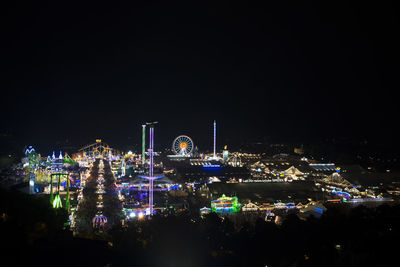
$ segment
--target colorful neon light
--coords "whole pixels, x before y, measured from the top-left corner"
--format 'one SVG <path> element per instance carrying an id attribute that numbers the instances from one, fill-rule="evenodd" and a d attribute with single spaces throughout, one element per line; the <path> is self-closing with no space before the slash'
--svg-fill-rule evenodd
<path id="1" fill-rule="evenodd" d="M 153 174 L 153 177 L 151 177 L 152 180 L 155 180 L 165 177 L 164 175 L 160 175 L 154 176 Z M 139 175 L 138 177 L 146 179 L 150 179 L 150 177 L 151 176 L 147 176 Z M 124 183 L 122 184 L 129 185 L 128 183 Z"/>
<path id="2" fill-rule="evenodd" d="M 153 183 L 155 181 L 151 178 L 153 178 L 153 174 L 154 168 L 153 170 L 154 164 L 153 159 L 154 133 L 154 126 L 151 126 L 150 129 L 150 151 L 149 149 L 150 155 L 150 161 L 149 176 L 151 177 L 149 183 L 149 202 L 150 214 L 154 213 L 153 212 Z"/>
<path id="3" fill-rule="evenodd" d="M 173 142 L 172 145 L 172 152 L 173 150 L 174 154 L 179 155 L 186 156 L 191 154 L 193 150 L 194 146 L 193 141 L 189 136 L 183 135 L 179 135 L 181 136 L 176 137 Z"/>
<path id="4" fill-rule="evenodd" d="M 25 154 L 26 155 L 36 152 L 35 151 L 35 149 L 31 146 L 30 146 L 26 149 Z"/>
<path id="5" fill-rule="evenodd" d="M 61 199 L 59 194 L 57 194 L 53 202 L 53 208 L 57 209 L 58 208 L 62 208 L 62 204 Z"/>
<path id="6" fill-rule="evenodd" d="M 50 187 L 50 204 L 53 204 L 54 200 L 53 193 L 53 175 L 49 175 L 51 176 Z"/>
<path id="7" fill-rule="evenodd" d="M 154 125 L 158 122 L 151 122 L 153 123 L 148 123 L 146 124 L 150 126 L 149 135 L 149 150 L 148 148 L 149 154 L 149 175 L 150 176 L 146 177 L 149 181 L 149 189 L 148 187 L 149 193 L 149 215 L 153 215 L 153 190 L 154 184 L 153 186 L 154 178 L 154 162 L 153 158 L 154 154 Z"/>
<path id="8" fill-rule="evenodd" d="M 213 143 L 213 157 L 216 158 L 216 122 L 214 119 L 214 128 Z"/>
<path id="9" fill-rule="evenodd" d="M 338 191 L 334 189 L 330 192 L 333 194 L 339 195 L 340 196 L 346 199 L 346 200 L 350 199 L 350 194 L 346 192 L 342 191 Z"/>
<path id="10" fill-rule="evenodd" d="M 203 168 L 221 168 L 221 166 L 217 164 L 215 165 L 203 165 Z"/>
<path id="11" fill-rule="evenodd" d="M 54 209 L 55 208 L 62 208 L 62 205 L 60 196 L 61 176 L 65 176 L 66 178 L 67 196 L 66 203 L 66 207 L 67 211 L 70 211 L 70 204 L 69 197 L 70 199 L 69 191 L 70 181 L 67 173 L 53 173 L 49 176 L 51 176 L 50 185 L 50 202 Z M 53 199 L 53 180 L 54 182 L 53 176 L 58 176 L 57 193 L 56 195 Z"/>
<path id="12" fill-rule="evenodd" d="M 142 164 L 144 167 L 145 163 L 145 141 L 146 125 L 142 125 Z"/>
<path id="13" fill-rule="evenodd" d="M 315 211 L 322 214 L 324 211 L 323 209 L 316 207 L 315 206 Z"/>
<path id="14" fill-rule="evenodd" d="M 238 202 L 238 198 L 236 197 L 226 197 L 225 195 L 221 195 L 223 196 L 221 197 L 216 200 L 211 201 L 211 208 L 213 212 L 226 213 L 234 213 L 239 211 L 240 209 L 240 205 Z"/>

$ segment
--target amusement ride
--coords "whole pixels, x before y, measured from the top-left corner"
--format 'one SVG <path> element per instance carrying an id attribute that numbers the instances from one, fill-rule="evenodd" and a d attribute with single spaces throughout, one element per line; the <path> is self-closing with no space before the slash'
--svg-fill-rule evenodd
<path id="1" fill-rule="evenodd" d="M 175 155 L 188 156 L 190 156 L 193 150 L 194 146 L 193 142 L 191 138 L 185 135 L 181 135 L 177 137 L 176 137 L 173 142 L 172 145 L 172 150 Z"/>

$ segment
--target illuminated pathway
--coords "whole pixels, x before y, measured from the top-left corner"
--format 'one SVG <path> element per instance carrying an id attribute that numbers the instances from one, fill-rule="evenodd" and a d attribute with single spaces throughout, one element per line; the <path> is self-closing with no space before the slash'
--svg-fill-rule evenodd
<path id="1" fill-rule="evenodd" d="M 93 218 L 92 214 L 95 212 L 93 202 L 92 191 L 94 191 L 95 183 L 97 179 L 98 171 L 98 164 L 97 160 L 91 164 L 91 165 L 85 180 L 82 181 L 80 190 L 78 196 L 78 203 L 75 214 L 74 213 L 72 227 L 74 231 L 74 234 L 81 233 L 89 233 L 90 231 L 91 218 Z"/>
<path id="2" fill-rule="evenodd" d="M 106 229 L 113 224 L 120 223 L 121 210 L 122 208 L 115 189 L 115 179 L 111 171 L 111 167 L 107 161 L 102 159 L 97 159 L 91 166 L 89 175 L 84 183 L 82 183 L 83 187 L 80 192 L 78 198 L 78 206 L 75 214 L 74 215 L 74 232 L 79 234 L 90 235 L 95 229 L 102 231 Z"/>

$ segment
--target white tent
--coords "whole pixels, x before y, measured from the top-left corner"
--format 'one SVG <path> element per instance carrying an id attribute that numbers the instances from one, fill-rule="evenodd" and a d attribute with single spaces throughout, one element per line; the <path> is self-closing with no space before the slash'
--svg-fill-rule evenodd
<path id="1" fill-rule="evenodd" d="M 221 182 L 221 180 L 216 177 L 210 177 L 209 180 L 209 182 Z"/>
<path id="2" fill-rule="evenodd" d="M 266 165 L 260 161 L 258 161 L 256 162 L 252 164 L 251 163 L 251 168 L 256 168 L 254 169 L 259 168 L 265 168 Z"/>
<path id="3" fill-rule="evenodd" d="M 256 211 L 260 208 L 255 204 L 250 202 L 249 203 L 243 206 L 242 209 L 244 211 Z"/>
<path id="4" fill-rule="evenodd" d="M 292 166 L 283 172 L 287 175 L 293 175 L 297 176 L 299 175 L 303 175 L 303 173 L 295 167 L 293 166 Z"/>
<path id="5" fill-rule="evenodd" d="M 335 172 L 325 178 L 322 179 L 322 181 L 329 184 L 329 183 L 338 184 L 342 185 L 344 187 L 348 187 L 352 186 L 352 184 L 341 176 L 339 173 Z"/>

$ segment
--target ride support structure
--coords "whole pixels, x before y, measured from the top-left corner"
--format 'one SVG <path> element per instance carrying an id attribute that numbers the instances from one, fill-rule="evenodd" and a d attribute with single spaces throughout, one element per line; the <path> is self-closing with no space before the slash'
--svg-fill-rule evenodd
<path id="1" fill-rule="evenodd" d="M 146 131 L 146 124 L 142 125 L 142 159 L 141 157 L 142 161 L 142 166 L 145 166 L 145 141 L 146 137 L 145 139 Z"/>
<path id="2" fill-rule="evenodd" d="M 153 214 L 154 207 L 153 200 L 154 179 L 156 179 L 156 177 L 154 177 L 154 127 L 157 122 L 150 122 L 152 123 L 147 123 L 147 126 L 149 126 L 149 150 L 148 148 L 149 156 L 149 175 L 145 177 L 149 180 L 149 213 L 151 217 Z"/>
<path id="3" fill-rule="evenodd" d="M 63 207 L 60 194 L 61 177 L 65 177 L 66 181 L 66 191 L 67 191 L 65 207 L 68 212 L 70 212 L 70 196 L 69 192 L 70 182 L 68 175 L 68 173 L 57 172 L 55 173 L 51 173 L 50 176 L 50 203 L 53 207 L 54 208 L 61 208 Z M 58 177 L 57 189 L 57 193 L 54 197 L 53 189 L 54 185 L 53 186 L 54 176 L 57 180 Z"/>

